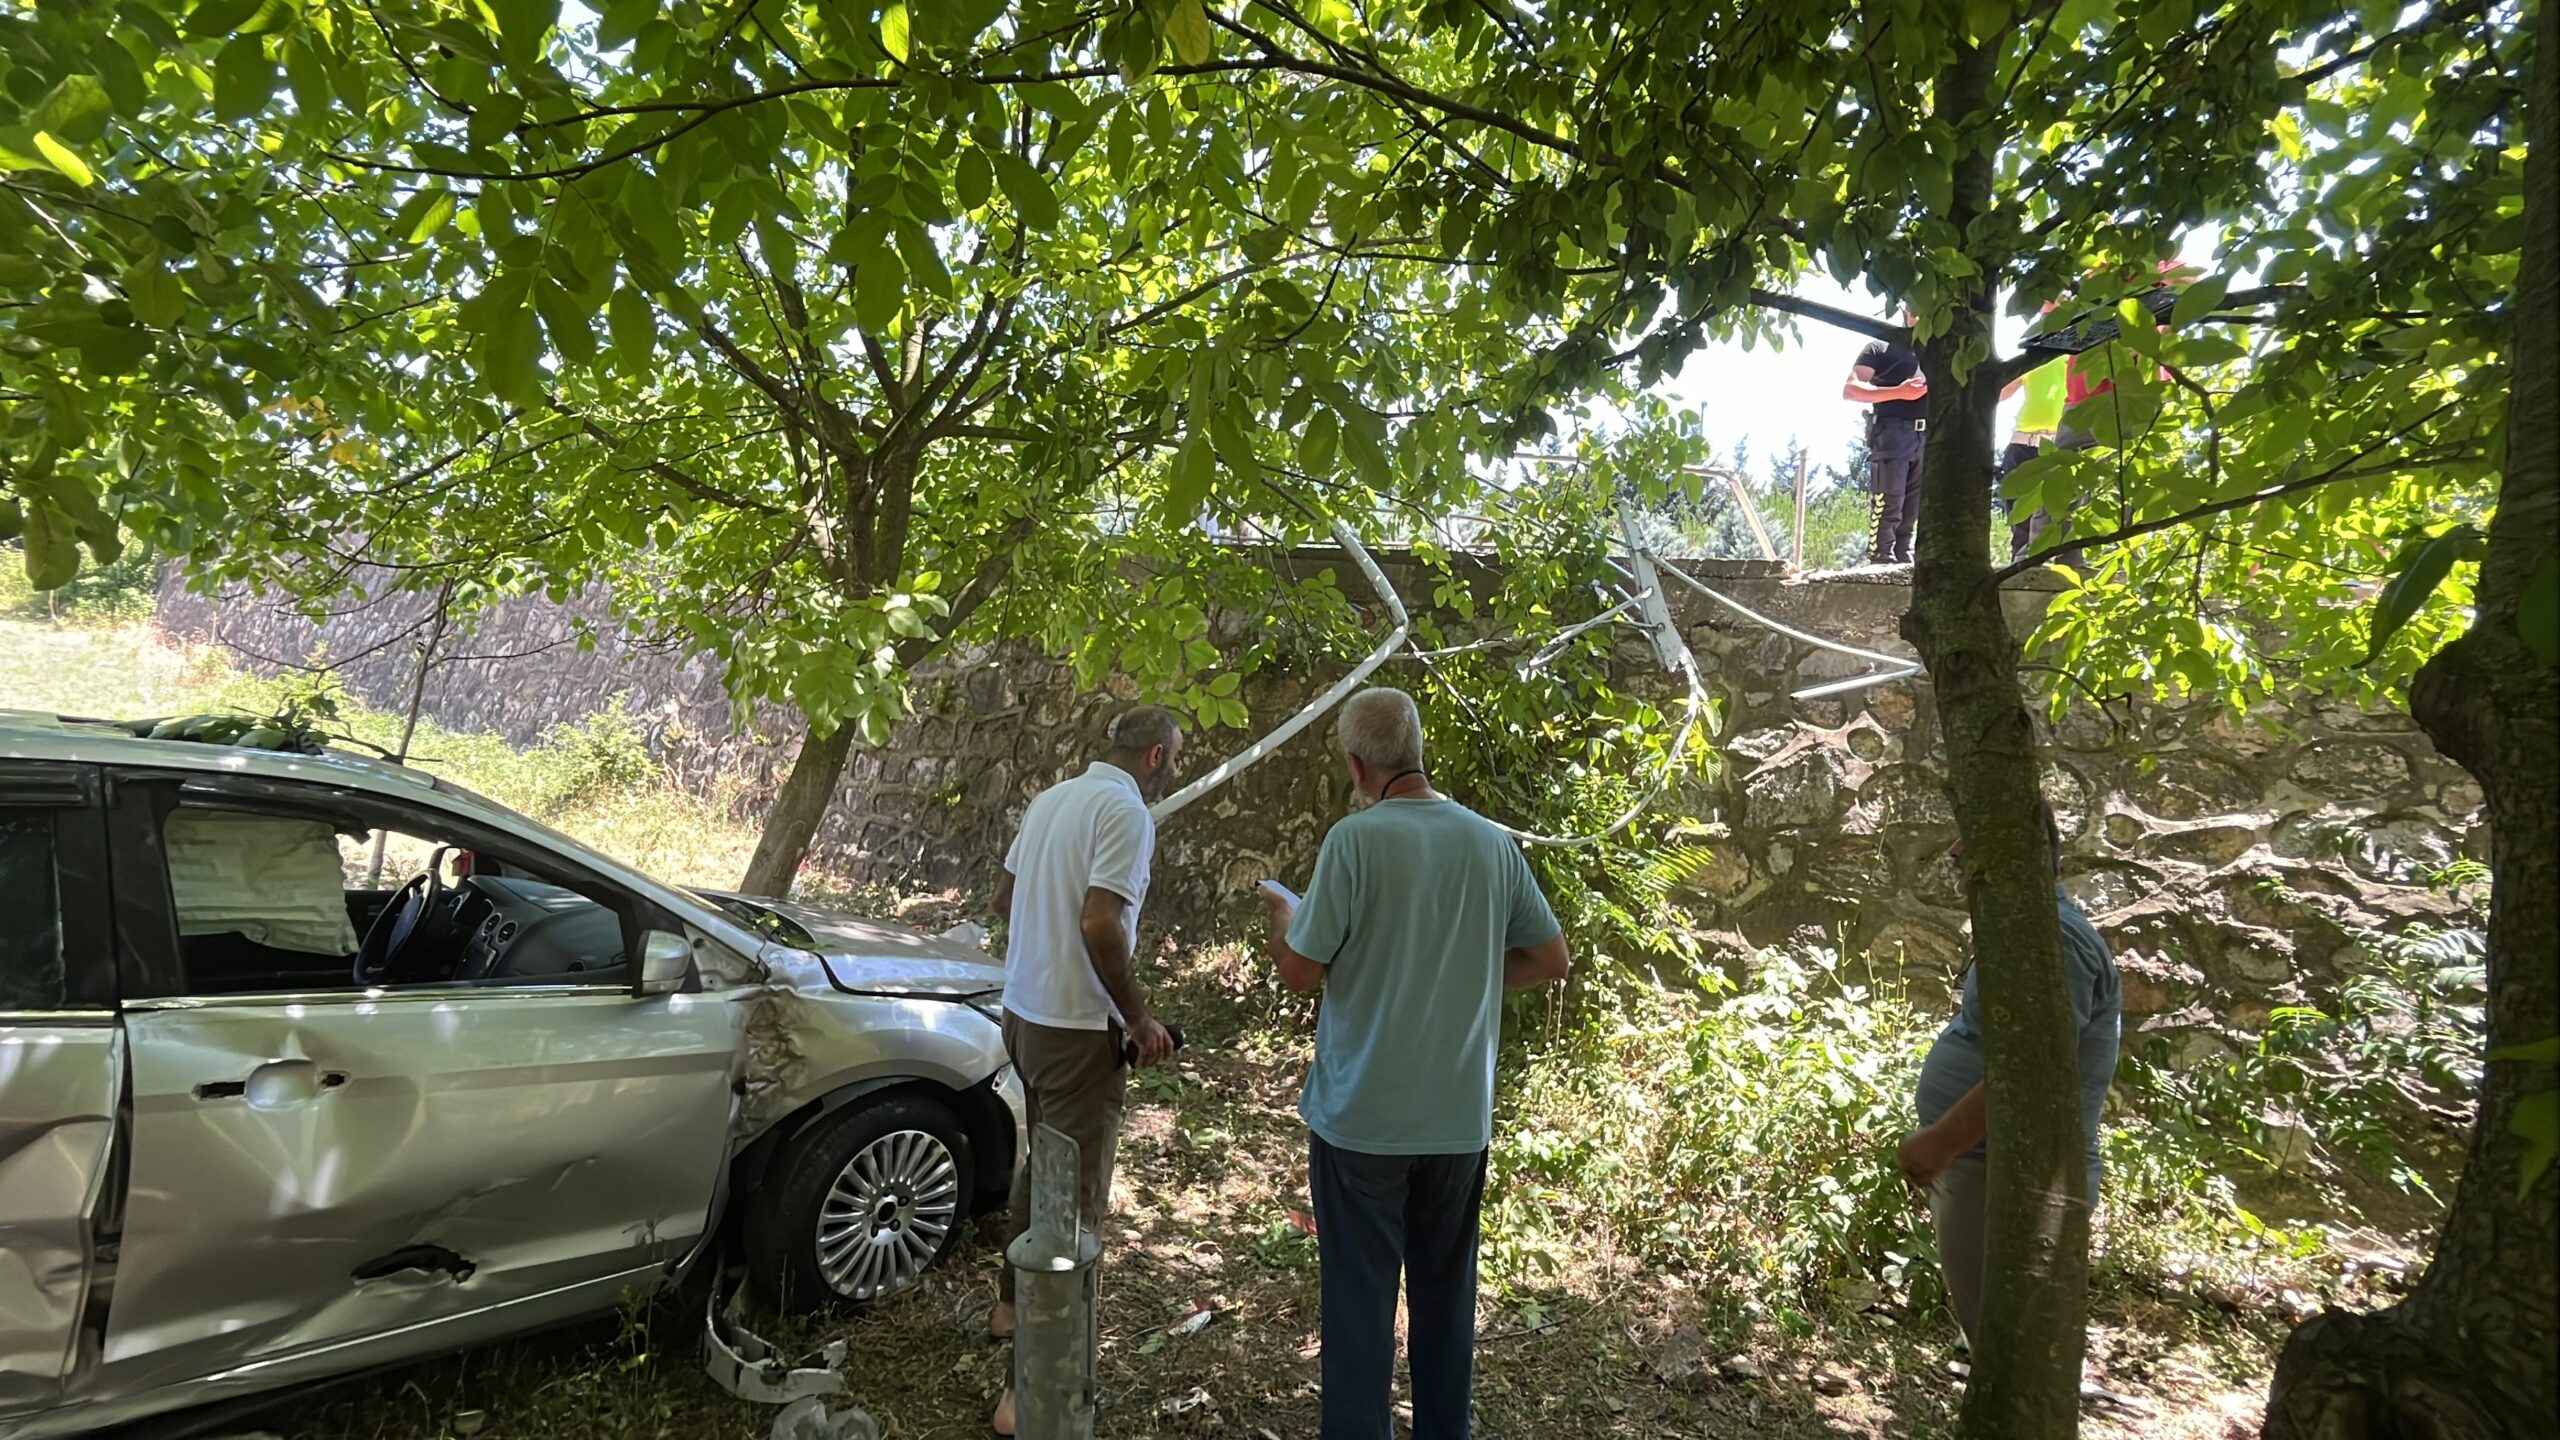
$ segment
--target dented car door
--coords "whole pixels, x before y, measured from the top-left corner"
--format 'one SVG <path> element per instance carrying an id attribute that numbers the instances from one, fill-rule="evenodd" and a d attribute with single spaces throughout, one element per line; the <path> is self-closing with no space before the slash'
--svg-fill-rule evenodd
<path id="1" fill-rule="evenodd" d="M 416 1356 L 600 1309 L 655 1286 L 701 1238 L 726 1158 L 734 1045 L 726 999 L 696 992 L 638 998 L 629 984 L 488 983 L 277 994 L 197 994 L 176 992 L 125 1001 L 132 1093 L 131 1161 L 119 1272 L 105 1342 L 104 1379 L 118 1393 L 190 1382 L 257 1384 Z M 117 803 L 118 862 L 144 808 Z"/>
<path id="2" fill-rule="evenodd" d="M 0 760 L 0 1430 L 9 1417 L 55 1405 L 92 1379 L 98 1350 L 95 1328 L 102 1227 L 111 1223 L 114 1138 L 124 1068 L 106 940 L 105 849 L 94 768 Z"/>

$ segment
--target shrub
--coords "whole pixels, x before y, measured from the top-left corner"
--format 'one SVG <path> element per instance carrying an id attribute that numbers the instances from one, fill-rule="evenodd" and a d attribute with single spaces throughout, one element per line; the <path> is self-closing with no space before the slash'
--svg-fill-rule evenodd
<path id="1" fill-rule="evenodd" d="M 605 708 L 577 723 L 556 725 L 547 731 L 533 757 L 535 764 L 534 803 L 541 815 L 552 816 L 641 788 L 658 774 L 644 732 L 628 711 L 628 692 L 617 693 Z"/>
<path id="2" fill-rule="evenodd" d="M 54 591 L 36 592 L 28 581 L 18 545 L 0 546 L 0 614 L 29 619 L 57 619 L 99 624 L 124 624 L 147 620 L 156 611 L 159 559 L 137 546 L 113 562 L 102 565 L 86 559 L 73 579 Z"/>
<path id="3" fill-rule="evenodd" d="M 1496 1149 L 1487 1236 L 1498 1280 L 1524 1284 L 1583 1236 L 1602 1235 L 1613 1248 L 1681 1269 L 1720 1274 L 1742 1289 L 1815 1310 L 1827 1295 L 1870 1286 L 1911 1291 L 1915 1303 L 1932 1304 L 1943 1291 L 1934 1264 L 1925 1216 L 1905 1192 L 1890 1149 L 1908 1129 L 1918 1063 L 1943 1017 L 1918 1013 L 1906 999 L 1837 983 L 1835 955 L 1761 953 L 1744 988 L 1718 1003 L 1686 990 L 1633 993 L 1619 1015 L 1525 1060 Z"/>

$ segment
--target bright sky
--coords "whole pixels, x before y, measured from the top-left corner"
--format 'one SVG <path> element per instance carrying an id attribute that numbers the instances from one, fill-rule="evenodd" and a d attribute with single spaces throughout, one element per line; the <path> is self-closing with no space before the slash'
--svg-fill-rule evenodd
<path id="1" fill-rule="evenodd" d="M 1813 466 L 1843 463 L 1864 417 L 1863 409 L 1840 398 L 1841 387 L 1866 340 L 1846 331 L 1815 322 L 1798 322 L 1798 337 L 1774 353 L 1766 344 L 1749 351 L 1738 343 L 1716 342 L 1690 356 L 1682 372 L 1663 387 L 1679 404 L 1699 409 L 1702 427 L 1714 450 L 1711 463 L 1729 463 L 1739 442 L 1749 441 L 1751 479 L 1764 479 L 1767 457 L 1783 453 L 1791 437 L 1802 440 Z M 1874 297 L 1845 290 L 1825 275 L 1808 275 L 1794 290 L 1800 298 L 1884 319 L 1888 306 Z"/>

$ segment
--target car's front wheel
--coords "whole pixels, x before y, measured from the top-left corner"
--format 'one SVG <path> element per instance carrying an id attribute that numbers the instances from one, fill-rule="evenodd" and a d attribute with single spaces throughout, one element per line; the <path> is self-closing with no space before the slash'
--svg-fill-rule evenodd
<path id="1" fill-rule="evenodd" d="M 784 1309 L 813 1309 L 832 1303 L 873 1301 L 909 1288 L 956 1244 L 973 1190 L 973 1163 L 966 1137 L 951 1109 L 930 1098 L 910 1093 L 848 1107 L 822 1119 L 790 1143 L 749 1206 L 746 1243 L 750 1277 L 764 1298 Z"/>

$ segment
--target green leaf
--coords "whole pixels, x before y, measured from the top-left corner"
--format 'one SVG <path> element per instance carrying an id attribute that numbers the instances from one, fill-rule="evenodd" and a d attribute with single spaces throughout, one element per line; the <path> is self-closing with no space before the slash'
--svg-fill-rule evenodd
<path id="1" fill-rule="evenodd" d="M 2560 1155 L 2560 1091 L 2546 1090 L 2522 1097 L 2516 1104 L 2509 1121 L 2510 1131 L 2525 1141 L 2525 1151 L 2519 1158 L 2518 1196 L 2527 1196 Z"/>
<path id="2" fill-rule="evenodd" d="M 335 90 L 326 58 L 306 37 L 286 42 L 284 49 L 284 66 L 287 84 L 294 98 L 297 109 L 303 115 L 316 117 L 330 111 Z"/>
<path id="3" fill-rule="evenodd" d="M 262 0 L 248 21 L 238 26 L 236 34 L 259 35 L 281 31 L 295 20 L 298 7 L 293 0 Z"/>
<path id="4" fill-rule="evenodd" d="M 656 341 L 656 327 L 653 309 L 646 297 L 626 285 L 616 289 L 608 303 L 608 326 L 612 339 L 616 367 L 627 379 L 642 379 L 649 373 Z"/>
<path id="5" fill-rule="evenodd" d="M 139 261 L 127 268 L 122 278 L 122 288 L 136 318 L 142 325 L 157 329 L 165 329 L 175 325 L 184 312 L 185 296 L 179 281 L 158 257 Z"/>
<path id="6" fill-rule="evenodd" d="M 1175 0 L 1174 7 L 1166 20 L 1165 34 L 1174 51 L 1184 64 L 1196 66 L 1207 63 L 1214 51 L 1215 34 L 1205 10 L 1204 0 Z"/>
<path id="7" fill-rule="evenodd" d="M 480 369 L 483 380 L 499 398 L 524 406 L 538 399 L 540 339 L 535 313 L 525 286 L 510 287 L 515 293 L 488 296 L 492 303 L 482 314 L 479 336 Z"/>
<path id="8" fill-rule="evenodd" d="M 264 0 L 204 0 L 186 18 L 185 33 L 194 38 L 209 39 L 229 36 L 263 8 Z"/>
<path id="9" fill-rule="evenodd" d="M 2229 279 L 2219 275 L 2205 277 L 2185 287 L 2181 292 L 2171 313 L 2170 326 L 2174 329 L 2183 329 L 2200 321 L 2220 307 L 2228 289 Z"/>
<path id="10" fill-rule="evenodd" d="M 1179 447 L 1166 475 L 1165 506 L 1169 520 L 1184 521 L 1196 518 L 1213 488 L 1216 474 L 1216 459 L 1206 429 L 1193 428 Z"/>
<path id="11" fill-rule="evenodd" d="M 2394 564 L 2395 573 L 2378 597 L 2369 623 L 2367 651 L 2361 664 L 2369 665 L 2379 656 L 2389 639 L 2432 597 L 2455 563 L 2480 542 L 2480 532 L 2466 521 L 2434 535 L 2418 535 L 2403 546 Z"/>
<path id="12" fill-rule="evenodd" d="M 2161 340 L 2152 317 L 2139 301 L 2128 298 L 2117 305 L 2121 339 L 2126 346 L 2144 357 L 2157 359 Z"/>
<path id="13" fill-rule="evenodd" d="M 242 34 L 227 42 L 217 54 L 214 69 L 215 82 L 214 107 L 216 115 L 226 120 L 244 120 L 260 114 L 271 101 L 277 82 L 277 69 L 268 55 L 263 38 Z"/>
<path id="14" fill-rule="evenodd" d="M 22 542 L 25 569 L 30 585 L 37 591 L 53 590 L 69 583 L 78 573 L 79 557 L 75 536 L 49 504 L 39 501 L 27 507 Z"/>
<path id="15" fill-rule="evenodd" d="M 562 285 L 547 281 L 535 288 L 535 303 L 552 348 L 568 363 L 583 365 L 592 362 L 598 353 L 590 309 Z"/>
<path id="16" fill-rule="evenodd" d="M 888 334 L 905 304 L 907 275 L 895 252 L 881 244 L 864 257 L 857 269 L 853 302 L 857 323 L 876 337 Z"/>
<path id="17" fill-rule="evenodd" d="M 105 86 L 95 74 L 79 73 L 66 77 L 36 105 L 25 121 L 36 130 L 49 133 L 72 145 L 91 145 L 103 136 L 114 107 Z"/>
<path id="18" fill-rule="evenodd" d="M 39 158 L 64 177 L 85 189 L 96 184 L 95 174 L 77 154 L 49 133 L 38 131 L 32 135 L 32 143 Z"/>
<path id="19" fill-rule="evenodd" d="M 2545 564 L 2526 586 L 2520 599 L 2516 627 L 2525 644 L 2547 664 L 2560 665 L 2560 562 Z"/>
<path id="20" fill-rule="evenodd" d="M 50 277 L 50 271 L 44 263 L 31 255 L 8 253 L 0 253 L 0 289 L 34 289 L 42 287 Z"/>
<path id="21" fill-rule="evenodd" d="M 456 196 L 449 188 L 439 186 L 413 193 L 395 217 L 392 230 L 405 238 L 405 243 L 412 245 L 421 244 L 450 221 L 456 210 Z"/>
<path id="22" fill-rule="evenodd" d="M 955 165 L 954 180 L 955 195 L 964 211 L 973 211 L 984 205 L 992 194 L 993 172 L 984 150 L 972 147 L 961 151 Z"/>
<path id="23" fill-rule="evenodd" d="M 1035 167 L 1018 155 L 1008 151 L 997 151 L 991 157 L 998 182 L 1026 228 L 1038 232 L 1050 232 L 1059 224 L 1060 210 L 1056 196 L 1045 177 Z"/>
<path id="24" fill-rule="evenodd" d="M 947 299 L 954 295 L 953 281 L 927 229 L 922 225 L 911 222 L 901 222 L 896 227 L 898 249 L 909 276 L 932 294 Z"/>
<path id="25" fill-rule="evenodd" d="M 112 34 L 102 34 L 90 48 L 88 58 L 116 110 L 131 114 L 141 112 L 150 102 L 150 85 L 130 50 Z"/>
<path id="26" fill-rule="evenodd" d="M 880 23 L 880 41 L 888 54 L 903 65 L 910 61 L 911 27 L 908 8 L 903 0 L 895 0 L 884 10 Z"/>
<path id="27" fill-rule="evenodd" d="M 492 0 L 499 27 L 501 57 L 509 71 L 521 74 L 531 70 L 540 62 L 544 38 L 556 22 L 559 10 L 558 0 Z"/>

